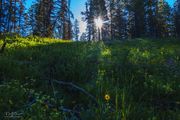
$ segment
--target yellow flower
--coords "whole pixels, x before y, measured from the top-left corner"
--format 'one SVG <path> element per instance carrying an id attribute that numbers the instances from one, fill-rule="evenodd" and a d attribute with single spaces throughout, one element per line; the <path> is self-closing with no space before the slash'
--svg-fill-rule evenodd
<path id="1" fill-rule="evenodd" d="M 109 101 L 110 99 L 110 95 L 106 94 L 104 97 L 106 101 Z"/>

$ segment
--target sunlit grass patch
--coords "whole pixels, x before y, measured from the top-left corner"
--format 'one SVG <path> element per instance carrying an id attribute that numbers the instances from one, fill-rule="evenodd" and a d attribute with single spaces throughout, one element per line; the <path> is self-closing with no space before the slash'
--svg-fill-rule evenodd
<path id="1" fill-rule="evenodd" d="M 110 56 L 111 56 L 111 52 L 110 49 L 106 48 L 101 52 L 101 55 L 105 57 Z"/>

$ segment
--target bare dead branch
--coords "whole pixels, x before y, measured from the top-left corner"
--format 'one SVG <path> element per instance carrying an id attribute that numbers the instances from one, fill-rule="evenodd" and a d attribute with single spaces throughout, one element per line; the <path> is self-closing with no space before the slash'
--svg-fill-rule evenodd
<path id="1" fill-rule="evenodd" d="M 89 97 L 97 104 L 97 102 L 94 96 L 89 93 L 84 89 L 76 85 L 71 82 L 67 82 L 56 80 L 51 80 L 54 82 L 61 85 L 70 86 L 80 91 Z"/>

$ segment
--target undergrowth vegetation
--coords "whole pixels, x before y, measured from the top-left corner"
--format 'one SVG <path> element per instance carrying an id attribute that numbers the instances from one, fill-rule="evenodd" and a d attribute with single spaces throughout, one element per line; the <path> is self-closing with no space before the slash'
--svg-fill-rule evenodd
<path id="1" fill-rule="evenodd" d="M 13 113 L 18 119 L 27 120 L 42 120 L 46 119 L 55 120 L 74 120 L 78 119 L 85 120 L 90 120 L 94 119 L 99 120 L 178 120 L 180 116 L 180 42 L 175 40 L 157 40 L 139 39 L 123 42 L 106 43 L 100 42 L 79 42 L 65 41 L 46 38 L 30 37 L 25 38 L 17 37 L 14 40 L 8 43 L 3 53 L 0 54 L 0 119 L 8 118 Z M 3 43 L 1 39 L 0 44 L 0 48 Z"/>

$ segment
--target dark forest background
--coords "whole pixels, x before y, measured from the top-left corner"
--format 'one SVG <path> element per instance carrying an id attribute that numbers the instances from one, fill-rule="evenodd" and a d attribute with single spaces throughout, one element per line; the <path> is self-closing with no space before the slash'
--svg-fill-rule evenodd
<path id="1" fill-rule="evenodd" d="M 70 39 L 81 40 L 87 40 L 89 41 L 97 39 L 97 32 L 94 20 L 95 19 L 100 16 L 104 23 L 102 30 L 102 39 L 104 40 L 121 39 L 143 37 L 159 38 L 168 37 L 180 37 L 180 0 L 176 0 L 174 6 L 170 6 L 166 1 L 162 0 L 87 0 L 86 5 L 86 10 L 82 12 L 82 20 L 86 22 L 87 24 L 86 32 L 79 36 L 79 25 L 77 20 L 74 22 L 73 12 L 69 9 L 71 0 L 39 0 L 35 1 L 29 9 L 26 9 L 25 4 L 25 0 L 0 0 L 0 33 L 16 33 L 22 36 L 26 36 L 33 35 L 44 37 L 53 37 L 62 39 L 66 40 Z"/>

